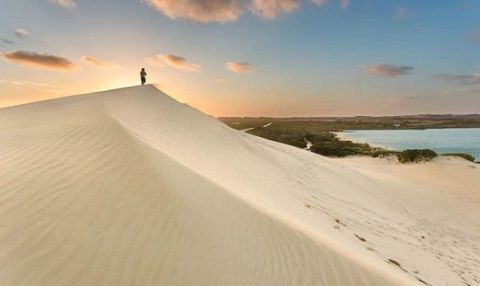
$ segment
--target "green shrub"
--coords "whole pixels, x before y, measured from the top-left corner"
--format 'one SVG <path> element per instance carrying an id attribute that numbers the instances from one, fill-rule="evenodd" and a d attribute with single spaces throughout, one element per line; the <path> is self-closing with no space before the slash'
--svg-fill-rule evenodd
<path id="1" fill-rule="evenodd" d="M 359 152 L 352 148 L 347 146 L 335 146 L 327 144 L 324 144 L 320 145 L 313 145 L 310 150 L 315 153 L 325 156 L 334 157 L 344 157 L 354 155 L 359 155 Z"/>
<path id="2" fill-rule="evenodd" d="M 388 150 L 380 149 L 382 150 L 376 150 L 371 153 L 371 155 L 373 158 L 377 158 L 379 157 L 381 158 L 386 157 L 392 155 L 396 155 L 400 152 L 396 151 Z"/>
<path id="3" fill-rule="evenodd" d="M 419 162 L 426 162 L 431 160 L 436 157 L 437 157 L 437 153 L 429 149 L 409 149 L 411 150 L 406 150 L 399 153 L 397 155 L 398 160 L 402 163 Z"/>
<path id="4" fill-rule="evenodd" d="M 445 153 L 447 154 L 442 154 L 442 156 L 455 156 L 460 157 L 471 162 L 475 162 L 475 157 L 469 154 L 463 153 Z"/>

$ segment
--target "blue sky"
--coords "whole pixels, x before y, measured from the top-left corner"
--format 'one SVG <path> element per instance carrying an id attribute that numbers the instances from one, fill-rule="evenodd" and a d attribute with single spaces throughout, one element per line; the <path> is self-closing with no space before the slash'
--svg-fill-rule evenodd
<path id="1" fill-rule="evenodd" d="M 97 1 L 75 0 L 0 0 L 0 106 L 12 105 L 49 98 L 139 84 L 138 73 L 141 67 L 146 67 L 149 82 L 157 83 L 168 94 L 213 115 L 279 116 L 384 115 L 430 113 L 480 113 L 480 2 L 475 0 L 409 1 L 353 0 L 348 1 L 272 0 L 107 0 Z"/>

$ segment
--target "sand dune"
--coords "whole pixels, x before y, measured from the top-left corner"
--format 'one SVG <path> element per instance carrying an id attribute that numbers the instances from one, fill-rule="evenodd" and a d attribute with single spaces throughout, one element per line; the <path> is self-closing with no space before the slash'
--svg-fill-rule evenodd
<path id="1" fill-rule="evenodd" d="M 453 158 L 443 158 L 427 164 L 401 165 L 393 161 L 356 158 L 341 160 L 330 159 L 231 129 L 215 119 L 176 101 L 151 86 L 143 86 L 40 102 L 0 110 L 0 285 L 338 285 L 480 285 L 480 201 L 480 166 Z"/>

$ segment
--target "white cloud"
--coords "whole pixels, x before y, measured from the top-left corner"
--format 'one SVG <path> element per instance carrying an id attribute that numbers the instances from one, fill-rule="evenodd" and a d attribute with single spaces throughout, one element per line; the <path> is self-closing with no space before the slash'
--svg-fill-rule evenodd
<path id="1" fill-rule="evenodd" d="M 76 8 L 76 4 L 74 0 L 48 0 L 48 2 L 58 6 L 60 6 L 67 9 L 72 10 Z"/>
<path id="2" fill-rule="evenodd" d="M 26 30 L 22 28 L 17 28 L 14 32 L 17 37 L 22 38 L 28 37 L 30 34 L 31 33 Z"/>

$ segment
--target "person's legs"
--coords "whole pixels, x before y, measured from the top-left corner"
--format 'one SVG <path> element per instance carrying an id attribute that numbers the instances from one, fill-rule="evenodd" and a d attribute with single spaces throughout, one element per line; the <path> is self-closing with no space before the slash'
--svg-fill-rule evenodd
<path id="1" fill-rule="evenodd" d="M 141 79 L 141 84 L 144 85 L 146 81 L 146 80 L 143 76 Z"/>

